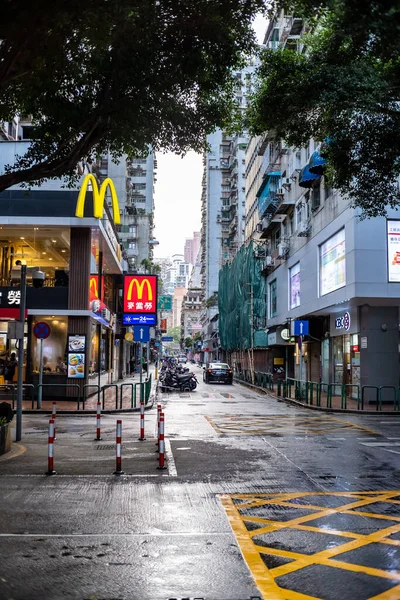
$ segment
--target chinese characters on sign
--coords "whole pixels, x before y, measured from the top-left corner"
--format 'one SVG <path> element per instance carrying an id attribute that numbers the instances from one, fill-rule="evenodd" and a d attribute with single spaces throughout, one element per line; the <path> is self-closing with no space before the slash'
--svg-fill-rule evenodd
<path id="1" fill-rule="evenodd" d="M 21 294 L 20 290 L 14 290 L 10 289 L 12 290 L 5 290 L 0 292 L 0 302 L 2 306 L 5 306 L 20 305 L 20 294 Z"/>
<path id="2" fill-rule="evenodd" d="M 125 276 L 124 281 L 124 313 L 156 313 L 157 309 L 157 276 L 153 275 L 135 275 L 131 276 Z"/>

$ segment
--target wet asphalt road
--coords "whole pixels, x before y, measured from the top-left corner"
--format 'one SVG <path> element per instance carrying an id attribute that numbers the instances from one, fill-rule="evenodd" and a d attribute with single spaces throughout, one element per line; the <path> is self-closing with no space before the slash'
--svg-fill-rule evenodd
<path id="1" fill-rule="evenodd" d="M 56 467 L 60 474 L 49 478 L 43 475 L 46 458 L 46 417 L 24 415 L 24 454 L 0 461 L 0 599 L 129 599 L 206 598 L 210 600 L 245 600 L 251 597 L 296 599 L 312 598 L 362 600 L 369 598 L 400 600 L 400 490 L 400 433 L 398 416 L 371 416 L 327 414 L 301 409 L 238 385 L 200 384 L 195 393 L 160 396 L 165 408 L 167 437 L 169 441 L 169 471 L 156 471 L 153 456 L 155 409 L 146 415 L 147 442 L 138 445 L 138 414 L 123 416 L 123 467 L 127 475 L 120 479 L 112 475 L 114 457 L 112 443 L 116 415 L 104 417 L 104 442 L 93 446 L 93 417 L 57 417 Z M 199 380 L 203 371 L 195 366 Z"/>

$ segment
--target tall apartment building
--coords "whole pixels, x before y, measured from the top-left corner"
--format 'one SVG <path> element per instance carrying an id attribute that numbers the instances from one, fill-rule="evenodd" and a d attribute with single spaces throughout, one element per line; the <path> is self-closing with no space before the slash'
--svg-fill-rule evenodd
<path id="1" fill-rule="evenodd" d="M 200 241 L 201 233 L 199 232 L 194 232 L 192 238 L 188 238 L 185 240 L 184 255 L 184 259 L 186 263 L 193 265 L 195 264 L 197 258 L 200 245 Z"/>
<path id="2" fill-rule="evenodd" d="M 156 173 L 157 163 L 154 153 L 150 150 L 148 156 L 144 158 L 126 158 L 117 165 L 108 157 L 109 177 L 116 178 L 117 182 L 121 181 L 120 189 L 125 199 L 121 217 L 122 222 L 120 236 L 126 250 L 130 271 L 141 270 L 141 264 L 144 259 L 153 259 L 153 247 L 151 243 L 153 239 L 154 219 L 154 184 L 156 180 Z"/>
<path id="3" fill-rule="evenodd" d="M 195 334 L 200 333 L 202 328 L 201 323 L 202 297 L 201 282 L 201 265 L 200 260 L 201 250 L 199 247 L 198 251 L 187 288 L 188 288 L 183 300 L 181 316 L 181 346 L 183 349 L 185 339 L 189 337 L 193 337 Z M 196 353 L 199 349 L 199 345 L 192 349 Z"/>
<path id="4" fill-rule="evenodd" d="M 324 177 L 325 162 L 322 144 L 311 139 L 304 148 L 288 148 L 282 143 L 272 142 L 267 132 L 262 136 L 250 140 L 246 155 L 246 240 L 253 239 L 265 253 L 264 272 L 267 283 L 267 317 L 268 347 L 265 357 L 265 371 L 273 371 L 275 359 L 284 360 L 286 375 L 314 381 L 352 385 L 399 386 L 400 265 L 396 259 L 400 252 L 400 223 L 397 211 L 388 208 L 388 217 L 360 220 L 360 211 L 351 207 L 347 199 L 329 187 Z M 280 13 L 270 22 L 264 43 L 271 48 L 284 47 L 302 52 L 303 20 Z M 291 324 L 295 319 L 309 322 L 309 336 L 305 336 L 301 346 L 290 337 Z"/>
<path id="5" fill-rule="evenodd" d="M 205 152 L 203 160 L 204 168 L 202 187 L 202 219 L 201 242 L 202 251 L 201 260 L 202 286 L 204 305 L 202 316 L 202 329 L 204 358 L 205 362 L 217 357 L 219 344 L 218 339 L 218 319 L 217 302 L 219 270 L 223 264 L 232 260 L 245 239 L 245 154 L 249 138 L 246 133 L 230 136 L 221 130 L 217 130 L 206 138 L 210 149 Z M 256 67 L 256 60 L 234 74 L 236 79 L 235 96 L 237 104 L 243 111 L 247 105 L 252 86 L 252 76 Z"/>

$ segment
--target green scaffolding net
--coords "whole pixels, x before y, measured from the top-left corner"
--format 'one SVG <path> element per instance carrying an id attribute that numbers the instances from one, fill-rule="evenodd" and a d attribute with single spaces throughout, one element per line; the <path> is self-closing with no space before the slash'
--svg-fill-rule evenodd
<path id="1" fill-rule="evenodd" d="M 249 246 L 240 249 L 231 264 L 224 265 L 219 274 L 218 302 L 219 312 L 219 332 L 221 347 L 227 351 L 242 350 L 253 347 L 262 347 L 267 345 L 265 329 L 266 325 L 266 281 L 262 273 L 264 258 L 260 252 L 260 248 L 252 242 Z"/>

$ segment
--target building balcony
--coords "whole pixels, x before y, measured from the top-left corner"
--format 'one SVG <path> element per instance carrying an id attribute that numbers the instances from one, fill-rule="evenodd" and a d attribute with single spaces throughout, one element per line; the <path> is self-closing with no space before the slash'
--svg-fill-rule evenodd
<path id="1" fill-rule="evenodd" d="M 137 257 L 138 255 L 138 249 L 136 248 L 128 248 L 124 249 L 126 250 L 127 257 L 130 258 Z"/>

